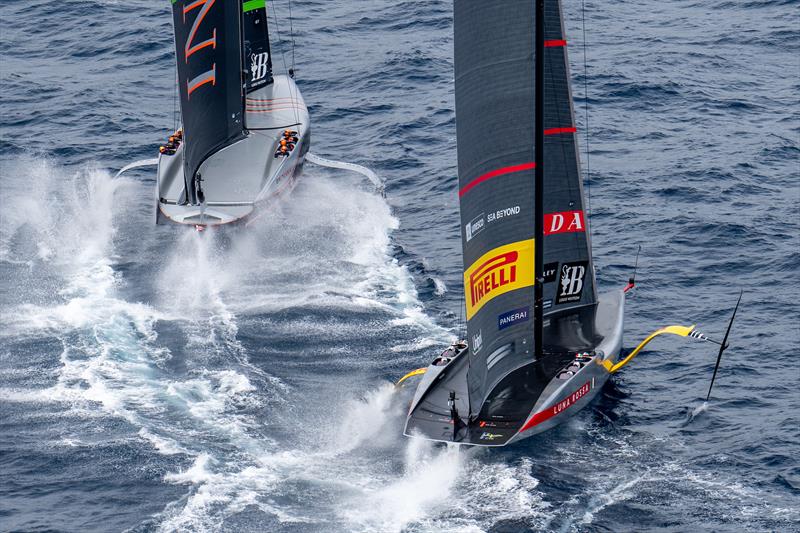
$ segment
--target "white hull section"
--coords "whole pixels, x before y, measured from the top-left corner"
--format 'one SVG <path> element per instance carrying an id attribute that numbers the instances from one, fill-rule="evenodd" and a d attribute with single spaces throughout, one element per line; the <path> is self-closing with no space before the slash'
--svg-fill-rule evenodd
<path id="1" fill-rule="evenodd" d="M 198 205 L 186 204 L 182 144 L 173 155 L 160 155 L 158 165 L 158 180 L 156 192 L 157 222 L 168 220 L 176 223 L 207 226 L 224 224 L 241 220 L 270 200 L 292 189 L 300 172 L 310 144 L 310 122 L 307 107 L 294 81 L 287 76 L 275 76 L 273 83 L 249 94 L 246 100 L 245 124 L 247 136 L 215 153 L 202 163 L 198 171 L 201 176 L 205 203 Z M 297 132 L 298 141 L 290 155 L 274 157 L 285 129 Z"/>

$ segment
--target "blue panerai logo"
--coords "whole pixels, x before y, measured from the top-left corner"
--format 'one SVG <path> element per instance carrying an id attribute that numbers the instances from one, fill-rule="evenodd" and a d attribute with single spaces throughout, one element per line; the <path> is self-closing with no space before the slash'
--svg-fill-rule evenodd
<path id="1" fill-rule="evenodd" d="M 529 319 L 529 307 L 524 307 L 504 313 L 498 316 L 498 329 L 501 330 L 516 324 L 530 320 Z"/>

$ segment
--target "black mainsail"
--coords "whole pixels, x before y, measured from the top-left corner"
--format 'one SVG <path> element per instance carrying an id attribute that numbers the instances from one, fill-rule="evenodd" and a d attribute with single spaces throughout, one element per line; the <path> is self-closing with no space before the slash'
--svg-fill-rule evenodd
<path id="1" fill-rule="evenodd" d="M 247 70 L 245 87 L 248 94 L 272 82 L 272 61 L 269 38 L 266 5 L 266 0 L 244 0 L 242 4 L 243 22 L 243 44 L 244 64 Z"/>
<path id="2" fill-rule="evenodd" d="M 210 156 L 226 146 L 244 137 L 243 117 L 244 105 L 242 62 L 242 16 L 243 6 L 240 0 L 172 0 L 178 80 L 184 141 L 183 161 L 187 195 L 186 202 L 193 204 L 202 203 L 197 194 L 197 172 L 201 164 Z"/>
<path id="3" fill-rule="evenodd" d="M 541 155 L 543 178 L 542 212 L 536 212 L 535 179 L 536 164 L 535 143 L 535 3 L 529 0 L 515 0 L 498 3 L 455 1 L 454 6 L 455 89 L 457 124 L 459 187 L 469 359 L 468 381 L 470 416 L 490 419 L 499 412 L 505 420 L 526 416 L 541 391 L 565 360 L 558 354 L 591 348 L 594 336 L 592 324 L 596 300 L 594 278 L 584 206 L 560 0 L 544 0 L 544 149 Z M 535 278 L 542 280 L 543 325 L 534 324 Z M 537 326 L 543 328 L 542 353 L 535 351 Z M 535 246 L 541 246 L 541 271 L 535 272 Z M 535 242 L 536 217 L 542 225 L 543 243 Z"/>
<path id="4" fill-rule="evenodd" d="M 720 346 L 717 363 L 727 344 L 709 339 L 690 326 L 670 326 L 658 329 L 621 360 L 625 293 L 634 287 L 633 277 L 626 288 L 597 295 L 582 187 L 566 47 L 560 0 L 509 0 L 494 3 L 460 0 L 454 2 L 455 89 L 465 298 L 468 340 L 452 344 L 427 367 L 410 372 L 397 383 L 422 375 L 409 408 L 404 433 L 437 441 L 486 446 L 504 446 L 550 429 L 589 404 L 609 378 L 659 335 L 670 334 L 710 341 Z"/>

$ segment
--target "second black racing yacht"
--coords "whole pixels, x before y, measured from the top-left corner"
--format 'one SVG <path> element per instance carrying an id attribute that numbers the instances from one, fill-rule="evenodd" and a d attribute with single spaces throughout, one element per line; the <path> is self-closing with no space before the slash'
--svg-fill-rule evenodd
<path id="1" fill-rule="evenodd" d="M 301 172 L 310 143 L 310 126 L 308 110 L 290 69 L 286 74 L 274 74 L 268 27 L 268 14 L 265 0 L 172 0 L 181 125 L 160 148 L 156 194 L 156 219 L 158 223 L 171 222 L 196 226 L 200 228 L 233 222 L 251 215 L 257 207 L 292 188 Z"/>

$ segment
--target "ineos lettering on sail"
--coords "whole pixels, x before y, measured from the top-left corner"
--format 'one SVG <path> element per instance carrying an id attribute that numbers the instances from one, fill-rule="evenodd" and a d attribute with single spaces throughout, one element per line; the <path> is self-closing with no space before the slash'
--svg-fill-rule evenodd
<path id="1" fill-rule="evenodd" d="M 217 28 L 213 27 L 211 31 L 211 37 L 201 42 L 196 43 L 199 28 L 213 6 L 217 0 L 197 0 L 183 7 L 183 20 L 185 25 L 187 22 L 187 14 L 199 8 L 199 11 L 193 22 L 184 46 L 184 59 L 187 64 L 189 63 L 189 58 L 197 52 L 210 46 L 213 50 L 217 48 Z M 190 98 L 192 93 L 202 86 L 207 84 L 216 85 L 216 63 L 212 61 L 210 69 L 193 78 L 187 82 L 187 94 Z"/>
<path id="2" fill-rule="evenodd" d="M 205 199 L 212 203 L 220 198 L 210 172 L 202 176 L 204 183 L 196 179 L 199 168 L 205 161 L 224 148 L 245 137 L 243 120 L 244 102 L 242 87 L 241 7 L 237 2 L 228 0 L 172 0 L 177 74 L 179 87 L 183 145 L 179 158 L 182 158 L 184 187 L 182 195 L 170 199 L 181 205 L 201 205 Z"/>

